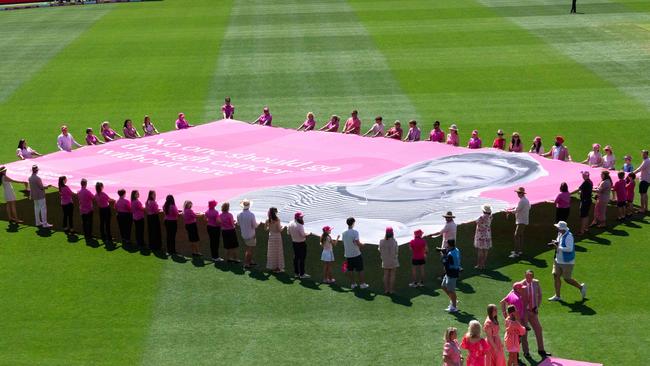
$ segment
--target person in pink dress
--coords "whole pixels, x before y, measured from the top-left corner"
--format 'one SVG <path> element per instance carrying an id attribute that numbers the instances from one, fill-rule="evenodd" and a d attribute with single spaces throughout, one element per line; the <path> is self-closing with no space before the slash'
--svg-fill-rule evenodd
<path id="1" fill-rule="evenodd" d="M 105 143 L 101 141 L 100 141 L 94 133 L 92 128 L 87 128 L 86 131 L 86 135 L 85 140 L 87 145 L 91 146 L 92 145 L 97 145 Z"/>
<path id="2" fill-rule="evenodd" d="M 203 257 L 199 250 L 199 237 L 197 221 L 197 217 L 196 213 L 192 209 L 193 204 L 190 200 L 185 200 L 183 207 L 183 218 L 188 239 L 190 243 L 192 252 L 192 258 L 198 258 Z"/>
<path id="3" fill-rule="evenodd" d="M 84 238 L 88 241 L 92 239 L 93 213 L 93 207 L 94 195 L 91 191 L 87 189 L 87 179 L 83 178 L 80 183 L 81 189 L 77 192 L 77 196 L 79 204 L 79 212 L 82 220 L 82 224 L 84 236 Z"/>
<path id="4" fill-rule="evenodd" d="M 185 118 L 185 117 L 184 113 L 179 113 L 178 118 L 175 122 L 175 126 L 177 130 L 187 129 L 188 128 L 195 127 L 189 123 Z"/>
<path id="5" fill-rule="evenodd" d="M 491 349 L 487 341 L 481 337 L 481 324 L 476 320 L 469 321 L 468 331 L 464 336 L 461 342 L 461 348 L 468 351 L 467 362 L 467 366 L 485 366 L 486 362 L 486 355 Z"/>
<path id="6" fill-rule="evenodd" d="M 554 160 L 566 161 L 570 161 L 572 160 L 568 150 L 564 145 L 565 139 L 561 136 L 555 136 L 555 143 L 551 150 L 541 155 L 545 157 L 549 157 Z"/>
<path id="7" fill-rule="evenodd" d="M 627 207 L 626 218 L 631 218 L 635 211 L 634 207 L 635 185 L 636 173 L 630 172 L 626 178 L 626 193 Z"/>
<path id="8" fill-rule="evenodd" d="M 461 352 L 460 347 L 457 340 L 457 329 L 454 327 L 450 327 L 446 329 L 444 339 L 445 343 L 444 343 L 442 356 L 443 360 L 442 366 L 462 366 L 463 362 L 463 358 Z"/>
<path id="9" fill-rule="evenodd" d="M 137 246 L 141 250 L 145 249 L 144 230 L 145 232 L 145 209 L 143 204 L 140 200 L 140 195 L 138 190 L 132 190 L 130 195 L 131 207 L 133 222 L 135 230 L 135 237 Z"/>
<path id="10" fill-rule="evenodd" d="M 529 148 L 529 152 L 538 155 L 544 155 L 545 151 L 542 143 L 542 139 L 540 136 L 536 136 L 534 139 L 530 149 Z"/>
<path id="11" fill-rule="evenodd" d="M 560 186 L 560 192 L 555 198 L 554 202 L 556 209 L 555 223 L 562 221 L 567 221 L 570 213 L 571 195 L 569 192 L 568 186 L 566 182 L 562 182 Z"/>
<path id="12" fill-rule="evenodd" d="M 226 260 L 231 263 L 240 263 L 239 256 L 239 245 L 235 228 L 236 222 L 233 215 L 229 212 L 230 208 L 229 202 L 226 202 L 221 205 L 221 213 L 219 218 L 221 222 L 221 230 L 223 241 L 223 245 L 226 250 Z"/>
<path id="13" fill-rule="evenodd" d="M 234 117 L 235 107 L 231 103 L 231 99 L 228 95 L 224 100 L 224 105 L 222 105 L 221 109 L 222 115 L 224 119 L 233 119 Z"/>
<path id="14" fill-rule="evenodd" d="M 409 123 L 409 130 L 407 135 L 404 139 L 403 141 L 406 142 L 415 142 L 420 141 L 421 137 L 421 131 L 419 127 L 417 127 L 417 123 L 416 120 L 410 120 Z"/>
<path id="15" fill-rule="evenodd" d="M 319 131 L 330 132 L 338 132 L 340 120 L 340 117 L 336 115 L 332 115 L 330 119 L 327 124 L 320 128 Z"/>
<path id="16" fill-rule="evenodd" d="M 123 125 L 123 129 L 124 137 L 130 139 L 134 139 L 139 138 L 141 137 L 139 133 L 135 127 L 134 127 L 131 119 L 126 119 Z"/>
<path id="17" fill-rule="evenodd" d="M 518 318 L 518 312 L 514 305 L 510 305 L 507 309 L 507 313 L 508 317 L 505 321 L 505 330 L 504 341 L 508 357 L 507 366 L 519 366 L 519 361 L 518 356 L 520 349 L 520 337 L 526 334 L 526 328 L 519 323 Z"/>
<path id="18" fill-rule="evenodd" d="M 459 140 L 458 129 L 456 125 L 457 124 L 452 124 L 449 128 L 449 134 L 447 134 L 446 144 L 455 146 L 459 146 Z"/>
<path id="19" fill-rule="evenodd" d="M 496 149 L 505 150 L 505 143 L 506 141 L 504 137 L 504 131 L 500 128 L 497 132 L 497 137 L 494 139 L 492 147 Z"/>
<path id="20" fill-rule="evenodd" d="M 500 327 L 498 319 L 498 310 L 496 304 L 489 304 L 487 308 L 487 316 L 483 325 L 483 329 L 486 335 L 486 340 L 490 346 L 490 349 L 486 356 L 486 366 L 506 366 L 505 356 L 503 346 L 500 335 Z"/>
<path id="21" fill-rule="evenodd" d="M 131 202 L 126 199 L 126 190 L 121 188 L 118 192 L 118 199 L 115 203 L 115 207 L 117 214 L 117 218 L 120 235 L 123 247 L 127 247 L 131 245 L 131 234 L 133 219 L 132 211 L 131 206 Z"/>
<path id="22" fill-rule="evenodd" d="M 267 126 L 271 127 L 272 125 L 272 120 L 273 118 L 271 114 L 268 106 L 264 106 L 262 114 L 254 121 L 250 123 L 253 124 L 258 124 L 263 126 Z"/>
<path id="23" fill-rule="evenodd" d="M 358 111 L 354 109 L 351 113 L 351 117 L 347 119 L 343 130 L 342 133 L 347 134 L 353 134 L 360 135 L 362 122 L 361 121 L 358 117 Z"/>
<path id="24" fill-rule="evenodd" d="M 477 263 L 474 269 L 486 269 L 486 263 L 489 250 L 492 246 L 492 240 L 491 227 L 492 215 L 491 206 L 487 205 L 482 205 L 482 215 L 477 220 L 474 241 L 474 246 L 477 250 Z"/>
<path id="25" fill-rule="evenodd" d="M 596 202 L 594 210 L 594 218 L 592 222 L 591 227 L 596 226 L 600 228 L 606 228 L 606 216 L 607 206 L 610 200 L 611 196 L 611 192 L 613 184 L 610 176 L 609 171 L 605 170 L 601 172 L 601 181 L 598 186 L 594 190 L 597 195 Z"/>
<path id="26" fill-rule="evenodd" d="M 508 151 L 513 152 L 522 152 L 523 148 L 519 133 L 517 132 L 513 132 L 510 144 L 509 143 Z"/>
<path id="27" fill-rule="evenodd" d="M 627 198 L 627 194 L 625 177 L 625 173 L 621 171 L 617 173 L 618 180 L 614 184 L 612 189 L 616 196 L 618 213 L 617 220 L 621 221 L 625 220 L 626 216 Z"/>
<path id="28" fill-rule="evenodd" d="M 393 127 L 388 130 L 385 135 L 386 138 L 396 139 L 397 140 L 401 140 L 402 138 L 403 130 L 401 127 L 401 122 L 398 120 L 396 120 Z"/>
<path id="29" fill-rule="evenodd" d="M 43 155 L 29 147 L 25 139 L 20 139 L 18 145 L 17 144 L 16 156 L 21 160 L 31 159 Z"/>
<path id="30" fill-rule="evenodd" d="M 316 123 L 315 118 L 313 112 L 308 112 L 306 118 L 306 119 L 302 124 L 297 130 L 298 131 L 311 131 L 315 129 Z"/>
<path id="31" fill-rule="evenodd" d="M 123 137 L 115 131 L 110 127 L 110 123 L 108 121 L 104 121 L 100 126 L 100 130 L 101 134 L 104 139 L 105 142 L 108 142 L 113 141 L 119 138 Z"/>
<path id="32" fill-rule="evenodd" d="M 580 163 L 585 164 L 586 164 L 593 168 L 595 168 L 602 167 L 603 161 L 600 151 L 601 145 L 595 142 L 592 146 L 592 151 L 589 152 L 586 159 Z"/>
<path id="33" fill-rule="evenodd" d="M 433 125 L 433 129 L 430 133 L 428 141 L 442 143 L 446 142 L 445 141 L 445 135 L 443 131 L 441 130 L 440 126 L 440 122 L 436 120 Z"/>
<path id="34" fill-rule="evenodd" d="M 409 283 L 409 287 L 423 287 L 425 278 L 425 267 L 428 250 L 426 242 L 423 238 L 423 231 L 419 229 L 414 232 L 414 239 L 410 241 L 409 246 L 412 253 L 412 282 Z M 419 281 L 418 278 L 418 271 L 419 273 Z"/>
<path id="35" fill-rule="evenodd" d="M 145 136 L 152 136 L 158 134 L 159 134 L 159 132 L 151 121 L 150 116 L 146 115 L 145 114 L 142 127 L 144 135 Z"/>
<path id="36" fill-rule="evenodd" d="M 471 137 L 468 141 L 467 147 L 470 149 L 480 149 L 482 146 L 482 142 L 480 138 L 479 137 L 478 132 L 477 130 L 473 130 L 471 136 Z"/>
<path id="37" fill-rule="evenodd" d="M 63 230 L 65 233 L 74 234 L 73 217 L 73 212 L 74 208 L 73 201 L 73 193 L 71 189 L 67 186 L 67 180 L 66 176 L 60 176 L 58 180 L 58 186 L 60 197 L 60 201 L 63 213 Z"/>

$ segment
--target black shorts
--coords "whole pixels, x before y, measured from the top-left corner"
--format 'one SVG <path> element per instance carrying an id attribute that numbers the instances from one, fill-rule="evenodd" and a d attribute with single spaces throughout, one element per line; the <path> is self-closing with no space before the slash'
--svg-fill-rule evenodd
<path id="1" fill-rule="evenodd" d="M 358 256 L 349 258 L 346 258 L 347 264 L 347 271 L 353 271 L 360 272 L 364 270 L 363 261 L 363 259 L 361 255 Z"/>
<path id="2" fill-rule="evenodd" d="M 650 183 L 646 181 L 641 181 L 639 185 L 639 193 L 641 194 L 645 194 L 648 192 L 648 188 L 650 185 Z"/>
<path id="3" fill-rule="evenodd" d="M 426 260 L 424 259 L 412 259 L 412 265 L 416 266 L 418 265 L 422 265 L 426 264 Z"/>
<path id="4" fill-rule="evenodd" d="M 227 230 L 223 230 L 222 228 L 223 245 L 225 249 L 234 249 L 239 247 L 237 236 L 235 229 Z"/>
<path id="5" fill-rule="evenodd" d="M 617 207 L 621 208 L 622 207 L 626 207 L 627 203 L 627 201 L 618 201 L 617 199 Z"/>
<path id="6" fill-rule="evenodd" d="M 197 223 L 192 223 L 190 224 L 186 224 L 185 227 L 187 232 L 188 238 L 189 241 L 194 243 L 195 242 L 199 242 L 199 237 Z"/>
<path id="7" fill-rule="evenodd" d="M 583 218 L 589 217 L 590 210 L 592 205 L 592 202 L 590 201 L 581 201 L 580 204 L 580 217 Z"/>

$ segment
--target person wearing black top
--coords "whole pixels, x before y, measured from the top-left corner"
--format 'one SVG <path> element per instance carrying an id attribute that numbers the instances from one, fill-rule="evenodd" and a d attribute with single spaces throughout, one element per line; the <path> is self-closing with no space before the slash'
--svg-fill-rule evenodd
<path id="1" fill-rule="evenodd" d="M 581 228 L 577 235 L 583 235 L 588 231 L 589 223 L 589 215 L 592 204 L 593 183 L 590 179 L 589 172 L 587 171 L 582 172 L 582 176 L 584 180 L 579 188 L 580 196 L 580 212 Z"/>
<path id="2" fill-rule="evenodd" d="M 578 0 L 572 0 L 572 7 L 570 13 L 572 14 L 576 14 L 576 1 Z"/>

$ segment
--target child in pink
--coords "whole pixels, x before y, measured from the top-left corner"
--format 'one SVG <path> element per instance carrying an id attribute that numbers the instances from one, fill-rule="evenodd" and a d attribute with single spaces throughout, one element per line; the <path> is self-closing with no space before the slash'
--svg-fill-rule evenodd
<path id="1" fill-rule="evenodd" d="M 272 126 L 272 116 L 268 107 L 264 107 L 263 109 L 263 113 L 254 121 L 250 124 L 258 124 L 264 126 Z"/>
<path id="2" fill-rule="evenodd" d="M 449 128 L 449 133 L 447 137 L 446 143 L 450 145 L 457 146 L 459 146 L 459 138 L 457 126 L 453 123 Z"/>
<path id="3" fill-rule="evenodd" d="M 192 209 L 193 204 L 189 200 L 184 202 L 183 218 L 189 241 L 190 241 L 192 252 L 192 257 L 199 257 L 202 255 L 199 251 L 199 238 L 197 222 L 197 216 Z"/>
<path id="4" fill-rule="evenodd" d="M 463 338 L 461 344 L 461 348 L 468 350 L 467 366 L 485 366 L 486 359 L 486 355 L 490 350 L 490 346 L 486 340 L 481 337 L 481 324 L 476 320 L 472 320 L 469 324 L 468 331 Z"/>
<path id="5" fill-rule="evenodd" d="M 85 140 L 87 145 L 94 145 L 103 144 L 103 142 L 99 141 L 95 134 L 94 136 L 93 129 L 91 128 L 87 128 L 86 131 L 86 138 Z"/>
<path id="6" fill-rule="evenodd" d="M 478 135 L 478 131 L 474 130 L 470 139 L 469 139 L 467 147 L 471 149 L 478 149 L 482 147 L 482 142 Z"/>
<path id="7" fill-rule="evenodd" d="M 319 131 L 330 132 L 338 132 L 340 118 L 336 115 L 332 115 L 330 119 L 327 124 L 319 129 Z"/>
<path id="8" fill-rule="evenodd" d="M 635 191 L 635 181 L 636 177 L 635 173 L 631 172 L 626 178 L 626 192 L 627 206 L 627 210 L 626 217 L 628 218 L 632 216 L 634 212 L 634 206 L 633 206 Z"/>
<path id="9" fill-rule="evenodd" d="M 457 329 L 454 327 L 448 327 L 445 333 L 445 343 L 443 347 L 443 366 L 462 366 L 462 362 L 463 360 L 460 349 L 457 339 Z"/>
<path id="10" fill-rule="evenodd" d="M 358 117 L 358 113 L 355 109 L 351 113 L 351 117 L 347 119 L 346 123 L 345 124 L 343 133 L 346 134 L 354 134 L 359 135 L 361 130 L 361 121 Z"/>
<path id="11" fill-rule="evenodd" d="M 409 285 L 409 287 L 424 287 L 425 271 L 425 267 L 427 252 L 427 248 L 426 241 L 422 238 L 423 234 L 423 231 L 418 229 L 414 233 L 414 238 L 409 244 L 412 254 L 412 281 Z M 418 270 L 419 268 L 420 277 L 418 282 Z"/>
<path id="12" fill-rule="evenodd" d="M 496 149 L 505 150 L 505 141 L 504 134 L 503 130 L 499 129 L 497 132 L 497 138 L 494 139 L 492 147 Z"/>
<path id="13" fill-rule="evenodd" d="M 175 123 L 175 125 L 177 130 L 186 129 L 194 126 L 192 125 L 190 125 L 189 122 L 186 121 L 184 113 L 179 113 L 178 118 Z"/>
<path id="14" fill-rule="evenodd" d="M 621 171 L 617 174 L 618 178 L 617 182 L 614 185 L 612 189 L 615 192 L 617 201 L 618 215 L 617 220 L 624 220 L 626 215 L 627 198 L 627 194 L 625 177 L 625 173 Z"/>
<path id="15" fill-rule="evenodd" d="M 526 334 L 526 329 L 518 322 L 517 311 L 514 305 L 509 305 L 507 309 L 508 317 L 505 321 L 505 330 L 504 341 L 508 355 L 508 359 L 507 366 L 518 366 L 518 355 L 520 348 L 520 337 Z"/>
<path id="16" fill-rule="evenodd" d="M 232 119 L 234 116 L 235 107 L 231 103 L 231 98 L 229 97 L 225 97 L 225 104 L 221 107 L 221 111 L 224 119 Z"/>
<path id="17" fill-rule="evenodd" d="M 297 130 L 298 131 L 310 131 L 315 129 L 316 123 L 314 115 L 312 112 L 308 112 L 306 118 L 306 119 L 303 123 Z"/>

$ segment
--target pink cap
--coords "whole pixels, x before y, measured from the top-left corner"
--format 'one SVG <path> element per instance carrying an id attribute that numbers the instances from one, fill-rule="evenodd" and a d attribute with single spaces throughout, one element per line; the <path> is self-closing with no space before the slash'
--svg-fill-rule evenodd
<path id="1" fill-rule="evenodd" d="M 478 130 L 473 130 L 472 133 L 473 136 L 475 134 L 478 135 Z"/>
<path id="2" fill-rule="evenodd" d="M 417 238 L 421 238 L 423 234 L 423 231 L 419 229 L 414 232 L 414 236 Z"/>
<path id="3" fill-rule="evenodd" d="M 294 218 L 296 219 L 304 217 L 303 213 L 301 212 L 297 212 L 294 214 Z"/>
<path id="4" fill-rule="evenodd" d="M 329 226 L 324 226 L 322 229 L 323 232 L 331 232 L 333 228 Z"/>
<path id="5" fill-rule="evenodd" d="M 217 201 L 213 200 L 212 200 L 208 202 L 208 207 L 211 208 L 211 209 L 216 207 L 217 205 Z"/>

